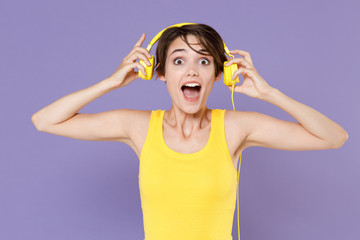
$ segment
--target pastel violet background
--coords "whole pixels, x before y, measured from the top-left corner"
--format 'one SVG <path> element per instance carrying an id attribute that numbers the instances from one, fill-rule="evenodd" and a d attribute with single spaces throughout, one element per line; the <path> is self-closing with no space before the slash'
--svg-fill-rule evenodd
<path id="1" fill-rule="evenodd" d="M 134 152 L 125 143 L 82 141 L 37 131 L 31 121 L 32 114 L 65 95 L 90 86 L 104 79 L 113 73 L 144 31 L 147 35 L 145 47 L 156 33 L 170 25 L 182 22 L 196 22 L 209 24 L 219 32 L 230 49 L 241 49 L 250 52 L 258 72 L 268 83 L 294 99 L 314 108 L 343 126 L 349 132 L 349 139 L 341 149 L 296 152 L 255 147 L 244 150 L 240 180 L 240 217 L 241 239 L 292 240 L 314 239 L 339 240 L 352 240 L 360 237 L 359 148 L 359 90 L 360 62 L 359 1 L 340 0 L 330 1 L 320 0 L 288 1 L 284 0 L 232 1 L 68 1 L 17 1 L 1 0 L 0 5 L 0 69 L 1 139 L 0 154 L 0 240 L 75 240 L 122 239 L 141 240 L 144 236 L 138 181 L 138 160 Z M 93 113 L 120 108 L 143 109 L 170 109 L 171 103 L 165 84 L 158 80 L 138 80 L 123 89 L 117 89 L 86 105 L 80 112 Z M 238 110 L 261 112 L 284 120 L 297 121 L 275 105 L 235 93 L 235 105 Z M 208 108 L 232 109 L 230 93 L 221 82 L 217 82 L 208 100 Z M 233 237 L 237 240 L 237 211 L 234 212 Z"/>

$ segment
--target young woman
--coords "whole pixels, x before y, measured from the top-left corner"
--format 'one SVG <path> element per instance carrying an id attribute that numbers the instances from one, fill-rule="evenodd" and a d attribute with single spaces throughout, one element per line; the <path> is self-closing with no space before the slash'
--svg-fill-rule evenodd
<path id="1" fill-rule="evenodd" d="M 90 87 L 68 94 L 40 110 L 31 117 L 37 130 L 77 139 L 96 141 L 118 141 L 128 144 L 136 153 L 140 160 L 139 175 L 139 182 L 143 213 L 146 240 L 177 239 L 206 239 L 227 240 L 231 239 L 231 230 L 236 197 L 237 181 L 237 169 L 242 151 L 251 146 L 259 146 L 276 149 L 289 150 L 317 150 L 341 147 L 348 138 L 347 132 L 339 125 L 314 109 L 292 99 L 277 89 L 270 86 L 259 74 L 255 68 L 249 53 L 242 50 L 231 50 L 230 54 L 242 56 L 230 60 L 226 58 L 222 39 L 214 29 L 204 24 L 192 24 L 167 28 L 159 38 L 156 54 L 156 71 L 159 79 L 165 82 L 172 100 L 172 107 L 168 110 L 147 111 L 141 110 L 119 109 L 94 114 L 78 113 L 86 104 L 111 91 L 126 86 L 138 78 L 137 68 L 145 75 L 145 68 L 136 60 L 142 60 L 149 66 L 150 52 L 141 46 L 145 39 L 144 33 L 130 52 L 111 76 Z M 234 88 L 235 92 L 266 101 L 279 107 L 294 117 L 298 122 L 283 121 L 257 112 L 208 109 L 206 103 L 215 81 L 221 80 L 224 60 L 228 65 L 236 63 L 239 69 L 234 73 L 234 78 L 241 74 L 245 80 L 241 85 Z"/>

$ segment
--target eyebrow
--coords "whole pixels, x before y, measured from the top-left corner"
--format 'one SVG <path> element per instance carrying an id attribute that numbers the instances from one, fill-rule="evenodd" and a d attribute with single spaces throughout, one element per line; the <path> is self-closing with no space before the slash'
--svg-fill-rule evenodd
<path id="1" fill-rule="evenodd" d="M 176 49 L 169 55 L 170 57 L 173 53 L 177 52 L 188 51 L 185 49 Z M 205 49 L 200 49 L 199 51 L 202 52 L 207 53 L 209 52 Z"/>

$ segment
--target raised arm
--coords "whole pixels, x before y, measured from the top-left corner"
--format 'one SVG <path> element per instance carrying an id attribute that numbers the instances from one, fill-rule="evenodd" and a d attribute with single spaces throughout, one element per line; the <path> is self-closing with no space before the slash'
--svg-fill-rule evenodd
<path id="1" fill-rule="evenodd" d="M 245 94 L 252 97 L 264 100 L 281 108 L 295 118 L 299 122 L 293 122 L 277 119 L 260 113 L 252 112 L 234 113 L 235 121 L 244 121 L 248 130 L 248 134 L 242 147 L 257 146 L 287 150 L 315 150 L 335 148 L 341 147 L 348 140 L 348 134 L 341 126 L 316 110 L 289 97 L 284 94 L 277 89 L 271 87 L 257 72 L 253 64 L 249 53 L 241 50 L 233 50 L 231 54 L 239 54 L 245 58 L 237 58 L 230 60 L 228 64 L 237 63 L 239 67 L 238 71 L 234 73 L 234 76 L 242 74 L 245 79 L 241 86 L 236 86 L 234 91 Z"/>
<path id="2" fill-rule="evenodd" d="M 144 67 L 135 60 L 141 59 L 150 64 L 147 59 L 150 55 L 146 49 L 141 47 L 141 45 L 145 39 L 145 34 L 143 34 L 129 54 L 124 59 L 116 71 L 109 77 L 89 87 L 69 94 L 59 99 L 32 115 L 31 119 L 36 128 L 41 131 L 72 138 L 97 141 L 117 140 L 126 142 L 129 139 L 131 130 L 139 116 L 139 111 L 123 109 L 115 110 L 92 114 L 78 113 L 79 110 L 92 101 L 105 94 L 115 89 L 123 87 L 137 79 L 137 72 L 134 71 L 135 67 L 139 68 L 146 75 Z"/>

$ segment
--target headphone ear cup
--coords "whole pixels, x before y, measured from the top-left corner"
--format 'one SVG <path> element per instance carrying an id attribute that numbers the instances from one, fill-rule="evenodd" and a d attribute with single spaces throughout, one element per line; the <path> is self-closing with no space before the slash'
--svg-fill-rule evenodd
<path id="1" fill-rule="evenodd" d="M 233 80 L 232 78 L 236 70 L 237 72 L 238 68 L 238 67 L 236 63 L 233 64 L 229 66 L 225 66 L 225 64 L 229 61 L 225 61 L 223 65 L 223 79 L 224 83 L 226 86 L 230 86 L 234 85 L 239 82 L 239 80 L 238 76 Z"/>
<path id="2" fill-rule="evenodd" d="M 138 75 L 140 79 L 141 78 L 145 80 L 151 80 L 153 75 L 154 65 L 154 57 L 152 54 L 152 56 L 149 60 L 151 64 L 151 66 L 149 66 L 142 60 L 140 60 L 140 64 L 145 67 L 146 73 L 148 75 L 144 75 L 141 71 L 141 70 L 138 71 Z"/>

